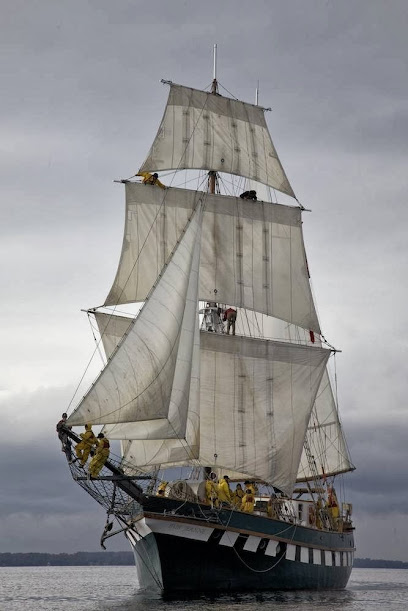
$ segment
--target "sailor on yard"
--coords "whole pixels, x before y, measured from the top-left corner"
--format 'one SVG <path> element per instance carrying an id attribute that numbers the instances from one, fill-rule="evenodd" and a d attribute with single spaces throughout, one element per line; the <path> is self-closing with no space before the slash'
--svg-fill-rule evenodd
<path id="1" fill-rule="evenodd" d="M 227 329 L 226 333 L 229 334 L 230 330 L 231 327 L 232 330 L 232 335 L 235 335 L 235 324 L 237 315 L 237 311 L 233 308 L 229 307 L 224 313 L 223 320 L 228 322 L 227 323 Z"/>
<path id="2" fill-rule="evenodd" d="M 85 425 L 85 433 L 80 434 L 82 441 L 76 445 L 75 450 L 76 455 L 80 460 L 81 466 L 84 466 L 89 456 L 91 450 L 93 446 L 97 445 L 97 440 L 93 432 L 91 426 L 93 426 L 89 423 Z"/>
<path id="3" fill-rule="evenodd" d="M 251 191 L 246 191 L 241 194 L 240 197 L 241 198 L 247 200 L 257 201 L 257 195 L 255 190 L 249 190 Z"/>
<path id="4" fill-rule="evenodd" d="M 109 456 L 110 450 L 110 445 L 108 439 L 106 439 L 103 433 L 99 433 L 97 437 L 99 441 L 96 449 L 95 454 L 91 461 L 89 465 L 89 473 L 91 477 L 97 477 L 102 468 Z"/>
<path id="5" fill-rule="evenodd" d="M 138 176 L 142 176 L 143 178 L 143 184 L 156 185 L 163 189 L 164 189 L 168 188 L 163 184 L 162 184 L 158 178 L 158 174 L 156 173 L 152 174 L 149 172 L 140 172 L 135 175 Z"/>

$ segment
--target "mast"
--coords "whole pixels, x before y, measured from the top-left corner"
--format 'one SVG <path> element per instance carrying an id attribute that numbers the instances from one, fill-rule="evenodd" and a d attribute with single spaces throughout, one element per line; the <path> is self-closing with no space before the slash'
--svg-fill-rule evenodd
<path id="1" fill-rule="evenodd" d="M 211 92 L 214 96 L 218 94 L 217 70 L 217 44 L 214 44 L 213 51 L 213 79 L 211 88 Z M 209 176 L 208 181 L 208 185 L 209 193 L 214 194 L 216 186 L 216 172 L 210 169 L 208 176 Z"/>

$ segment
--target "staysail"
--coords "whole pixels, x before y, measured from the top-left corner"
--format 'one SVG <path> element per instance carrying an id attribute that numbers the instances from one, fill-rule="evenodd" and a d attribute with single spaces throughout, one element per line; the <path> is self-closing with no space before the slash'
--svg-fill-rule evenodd
<path id="1" fill-rule="evenodd" d="M 264 202 L 251 202 L 228 196 L 206 194 L 202 225 L 199 296 L 203 300 L 213 300 L 216 293 L 218 302 L 233 305 L 269 315 L 319 333 L 320 329 L 311 291 L 303 240 L 301 213 L 300 208 Z M 118 270 L 111 290 L 105 302 L 106 306 L 144 301 L 147 295 L 181 235 L 202 193 L 186 189 L 169 189 L 164 192 L 160 189 L 135 183 L 126 183 L 126 220 L 123 245 Z"/>
<path id="2" fill-rule="evenodd" d="M 131 324 L 123 339 L 111 356 L 106 366 L 67 422 L 72 425 L 89 423 L 102 424 L 156 420 L 156 426 L 166 427 L 169 410 L 182 411 L 188 398 L 191 375 L 194 329 L 196 325 L 198 274 L 202 204 L 199 203 L 190 222 L 171 259 L 157 282 L 139 315 Z"/>
<path id="3" fill-rule="evenodd" d="M 156 137 L 141 170 L 152 172 L 162 170 L 199 169 L 230 173 L 258 181 L 294 197 L 294 193 L 281 164 L 266 124 L 263 108 L 219 95 L 174 84 L 171 84 L 166 109 Z"/>
<path id="4" fill-rule="evenodd" d="M 316 475 L 320 478 L 350 471 L 354 469 L 349 453 L 340 421 L 327 369 L 324 373 L 310 418 L 306 434 L 306 439 L 314 461 L 313 468 L 310 464 L 304 451 L 301 458 L 297 478 L 298 482 L 315 479 Z"/>

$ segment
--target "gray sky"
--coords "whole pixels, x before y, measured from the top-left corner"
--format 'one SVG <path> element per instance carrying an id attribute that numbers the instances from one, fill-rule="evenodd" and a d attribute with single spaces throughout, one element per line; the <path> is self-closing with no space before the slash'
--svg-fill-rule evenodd
<path id="1" fill-rule="evenodd" d="M 112 283 L 120 252 L 124 218 L 124 189 L 111 181 L 134 174 L 146 156 L 162 115 L 167 94 L 160 78 L 205 89 L 212 81 L 212 46 L 218 43 L 218 77 L 221 85 L 241 99 L 253 101 L 258 79 L 261 105 L 273 107 L 267 118 L 274 141 L 293 187 L 303 205 L 314 212 L 304 214 L 304 231 L 312 280 L 324 336 L 342 352 L 337 358 L 339 404 L 356 471 L 345 480 L 357 527 L 357 555 L 408 560 L 407 493 L 408 434 L 406 365 L 407 361 L 407 184 L 406 173 L 408 76 L 407 51 L 408 4 L 404 1 L 252 1 L 250 11 L 244 0 L 151 2 L 94 0 L 25 1 L 2 2 L 0 61 L 2 70 L 1 121 L 1 275 L 0 438 L 3 456 L 0 465 L 0 551 L 61 551 L 97 550 L 105 514 L 70 478 L 54 432 L 56 422 L 69 403 L 94 348 L 87 318 L 79 309 L 102 304 Z M 125 540 L 118 539 L 109 549 L 128 549 Z"/>

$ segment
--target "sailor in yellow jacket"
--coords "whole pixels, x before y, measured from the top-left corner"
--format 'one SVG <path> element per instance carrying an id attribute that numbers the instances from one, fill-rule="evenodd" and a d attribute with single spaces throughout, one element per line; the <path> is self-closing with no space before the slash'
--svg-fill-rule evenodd
<path id="1" fill-rule="evenodd" d="M 245 494 L 242 499 L 241 507 L 241 511 L 248 513 L 253 513 L 254 509 L 255 502 L 255 498 L 251 490 L 249 489 L 250 488 L 246 489 Z"/>
<path id="2" fill-rule="evenodd" d="M 210 475 L 206 480 L 205 485 L 205 491 L 206 503 L 212 506 L 217 506 L 218 498 L 217 484 L 213 480 Z"/>
<path id="3" fill-rule="evenodd" d="M 217 486 L 218 500 L 221 504 L 223 503 L 231 505 L 232 501 L 232 495 L 231 491 L 229 487 L 229 477 L 225 474 Z"/>
<path id="4" fill-rule="evenodd" d="M 245 493 L 244 492 L 240 483 L 238 483 L 235 490 L 233 497 L 233 501 L 234 505 L 236 508 L 240 509 L 242 501 L 242 499 Z"/>
<path id="5" fill-rule="evenodd" d="M 164 481 L 160 483 L 157 489 L 156 496 L 165 496 L 165 492 L 168 482 L 166 481 Z"/>
<path id="6" fill-rule="evenodd" d="M 97 477 L 103 466 L 107 460 L 109 456 L 110 450 L 110 445 L 108 439 L 106 439 L 103 433 L 99 433 L 97 437 L 98 437 L 98 445 L 94 455 L 89 465 L 89 473 L 91 477 Z"/>
<path id="7" fill-rule="evenodd" d="M 254 482 L 251 482 L 247 480 L 247 481 L 244 482 L 245 491 L 250 490 L 253 495 L 256 495 L 258 492 L 258 488 Z"/>
<path id="8" fill-rule="evenodd" d="M 140 172 L 135 175 L 143 177 L 143 184 L 156 185 L 163 189 L 166 189 L 167 187 L 159 181 L 157 173 L 152 174 L 149 172 Z"/>
<path id="9" fill-rule="evenodd" d="M 80 460 L 81 466 L 84 466 L 89 456 L 91 450 L 93 446 L 97 445 L 97 440 L 93 432 L 91 426 L 93 426 L 89 423 L 85 425 L 85 433 L 80 434 L 82 441 L 76 445 L 75 450 L 76 455 Z"/>

